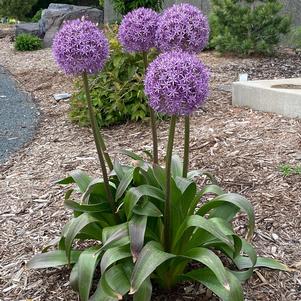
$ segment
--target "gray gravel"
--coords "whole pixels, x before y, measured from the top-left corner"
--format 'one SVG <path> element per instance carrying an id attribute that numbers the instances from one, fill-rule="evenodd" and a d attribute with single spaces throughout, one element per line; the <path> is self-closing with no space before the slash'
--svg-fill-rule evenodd
<path id="1" fill-rule="evenodd" d="M 31 140 L 35 132 L 35 129 L 37 125 L 39 113 L 37 108 L 29 95 L 18 88 L 17 84 L 5 70 L 4 68 L 0 66 L 0 163 L 7 159 L 9 155 L 20 148 L 27 142 Z"/>

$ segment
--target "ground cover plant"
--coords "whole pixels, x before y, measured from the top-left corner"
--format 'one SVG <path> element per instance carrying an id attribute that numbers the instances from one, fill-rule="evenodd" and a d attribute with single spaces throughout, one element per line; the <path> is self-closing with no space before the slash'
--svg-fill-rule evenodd
<path id="1" fill-rule="evenodd" d="M 245 55 L 256 54 L 272 54 L 280 41 L 281 37 L 289 32 L 290 28 L 290 20 L 289 16 L 281 15 L 280 13 L 284 5 L 278 0 L 263 1 L 247 0 L 240 1 L 234 0 L 212 0 L 212 13 L 210 17 L 211 21 L 211 36 L 210 47 L 222 52 L 231 52 Z"/>
<path id="2" fill-rule="evenodd" d="M 62 184 L 76 183 L 80 196 L 71 189 L 66 193 L 65 205 L 74 211 L 74 216 L 63 229 L 61 238 L 55 243 L 57 250 L 37 255 L 28 263 L 28 267 L 37 268 L 51 267 L 69 264 L 72 268 L 70 279 L 71 286 L 79 293 L 81 300 L 118 300 L 127 294 L 133 294 L 134 300 L 151 300 L 153 283 L 169 289 L 182 281 L 199 281 L 224 300 L 244 300 L 240 282 L 247 280 L 252 274 L 254 268 L 260 266 L 287 270 L 286 266 L 270 259 L 258 257 L 250 242 L 254 232 L 255 220 L 253 209 L 249 201 L 237 194 L 226 193 L 217 185 L 211 175 L 200 171 L 188 171 L 189 153 L 190 115 L 203 104 L 208 94 L 209 80 L 208 70 L 195 54 L 187 51 L 189 37 L 181 35 L 176 44 L 172 43 L 169 51 L 161 54 L 149 65 L 145 78 L 145 89 L 151 109 L 170 116 L 170 122 L 165 165 L 161 167 L 162 159 L 156 162 L 156 147 L 153 148 L 152 160 L 148 161 L 137 155 L 127 151 L 122 151 L 134 160 L 134 165 L 129 165 L 111 160 L 103 138 L 97 124 L 91 103 L 88 76 L 102 69 L 108 54 L 108 43 L 102 33 L 91 22 L 77 20 L 66 23 L 54 42 L 55 58 L 62 69 L 68 74 L 81 75 L 84 83 L 92 128 L 102 173 L 102 179 L 92 179 L 81 171 L 75 171 L 67 178 L 58 182 Z M 175 128 L 181 116 L 185 118 L 184 159 L 183 163 L 173 152 Z M 233 229 L 231 222 L 238 211 L 244 211 L 248 218 L 248 230 L 246 239 L 239 237 Z M 177 5 L 172 8 L 186 16 L 177 20 L 187 23 L 185 19 L 194 17 L 202 19 L 202 15 L 189 5 Z M 193 179 L 203 175 L 209 178 L 208 183 L 203 187 L 198 187 Z M 222 253 L 232 264 L 226 267 L 219 257 Z M 96 290 L 91 291 L 94 275 L 99 281 Z M 144 30 L 139 37 L 143 43 L 148 35 L 148 30 Z M 75 239 L 87 241 L 78 248 L 74 243 Z M 152 136 L 156 135 L 156 124 L 152 122 Z M 202 34 L 208 36 L 206 29 Z M 164 30 L 174 31 L 170 27 Z M 87 244 L 92 239 L 95 243 Z M 137 35 L 132 35 L 134 41 Z"/>
<path id="3" fill-rule="evenodd" d="M 38 50 L 42 48 L 42 40 L 38 37 L 33 35 L 27 34 L 21 34 L 17 36 L 15 42 L 15 49 L 19 51 L 33 51 Z"/>

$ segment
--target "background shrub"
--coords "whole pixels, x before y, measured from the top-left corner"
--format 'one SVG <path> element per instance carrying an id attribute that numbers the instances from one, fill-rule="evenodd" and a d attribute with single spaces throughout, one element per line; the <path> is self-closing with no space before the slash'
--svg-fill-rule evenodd
<path id="1" fill-rule="evenodd" d="M 32 22 L 39 22 L 42 16 L 43 9 L 39 9 L 32 18 Z"/>
<path id="2" fill-rule="evenodd" d="M 37 50 L 42 48 L 42 40 L 39 38 L 35 36 L 28 34 L 21 34 L 16 37 L 15 45 L 15 49 L 19 51 L 32 51 Z"/>
<path id="3" fill-rule="evenodd" d="M 91 94 L 92 100 L 97 113 L 97 119 L 100 126 L 107 126 L 121 123 L 129 120 L 133 121 L 144 120 L 149 116 L 147 101 L 144 92 L 143 78 L 144 74 L 144 69 L 143 58 L 141 54 L 132 54 L 124 52 L 116 37 L 116 25 L 113 30 L 108 28 L 109 39 L 111 52 L 110 58 L 102 72 L 95 76 L 90 78 Z M 75 87 L 80 90 L 72 96 L 71 103 L 71 109 L 70 114 L 71 120 L 85 126 L 89 124 L 88 114 L 86 105 L 85 94 L 80 80 Z M 152 53 L 148 56 L 154 57 L 156 53 Z"/>
<path id="4" fill-rule="evenodd" d="M 162 7 L 162 0 L 133 0 L 129 1 L 125 0 L 112 0 L 114 10 L 118 13 L 122 15 L 124 15 L 131 11 L 140 7 L 150 8 L 156 10 L 154 11 L 159 11 Z"/>
<path id="5" fill-rule="evenodd" d="M 295 28 L 294 29 L 292 32 L 291 36 L 290 43 L 293 47 L 293 48 L 297 49 L 301 49 L 301 26 L 299 26 Z"/>
<path id="6" fill-rule="evenodd" d="M 221 52 L 232 52 L 247 55 L 255 53 L 264 54 L 271 54 L 275 50 L 275 46 L 280 42 L 281 35 L 289 32 L 291 20 L 288 16 L 284 16 L 279 14 L 284 6 L 277 0 L 243 0 L 239 1 L 235 0 L 212 0 L 212 14 L 210 18 L 211 28 L 212 29 L 210 46 Z"/>
<path id="7" fill-rule="evenodd" d="M 1 0 L 0 3 L 0 15 L 5 16 L 17 18 L 18 20 L 22 20 L 26 19 L 26 15 L 30 12 L 32 8 L 37 2 L 37 0 Z"/>

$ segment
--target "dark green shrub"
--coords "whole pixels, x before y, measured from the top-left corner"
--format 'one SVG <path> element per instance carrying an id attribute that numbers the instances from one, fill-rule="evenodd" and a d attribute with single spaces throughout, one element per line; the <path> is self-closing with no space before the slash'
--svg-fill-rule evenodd
<path id="1" fill-rule="evenodd" d="M 15 45 L 15 49 L 19 51 L 32 51 L 37 50 L 42 48 L 42 40 L 39 38 L 35 36 L 28 34 L 21 34 L 16 37 Z"/>
<path id="2" fill-rule="evenodd" d="M 253 0 L 244 0 L 240 1 L 234 0 L 212 0 L 211 30 L 212 30 L 210 45 L 220 52 L 232 52 L 247 55 L 256 53 L 263 54 L 271 54 L 275 50 L 275 46 L 279 43 L 282 34 L 288 33 L 290 28 L 290 18 L 279 14 L 284 6 L 277 0 L 261 0 L 257 1 Z"/>
<path id="3" fill-rule="evenodd" d="M 290 40 L 290 44 L 294 47 L 293 48 L 297 49 L 301 49 L 301 26 L 294 28 L 294 30 L 292 32 Z"/>
<path id="4" fill-rule="evenodd" d="M 32 7 L 36 4 L 37 0 L 1 0 L 0 3 L 0 15 L 2 15 L 17 18 L 18 20 L 22 20 L 26 19 L 26 15 L 31 11 Z"/>
<path id="5" fill-rule="evenodd" d="M 134 0 L 130 1 L 122 0 L 114 0 L 112 1 L 114 9 L 118 14 L 124 15 L 133 10 L 140 7 L 150 8 L 155 10 L 158 11 L 162 8 L 162 0 Z"/>
<path id="6" fill-rule="evenodd" d="M 124 122 L 128 120 L 136 121 L 141 120 L 145 120 L 149 115 L 146 97 L 145 98 L 143 80 L 144 68 L 143 59 L 141 54 L 132 54 L 124 52 L 115 35 L 111 33 L 110 42 L 111 56 L 103 71 L 90 79 L 91 93 L 92 100 L 97 113 L 97 119 L 100 126 L 107 126 Z M 85 94 L 81 83 L 77 83 L 75 87 L 79 88 L 79 92 L 75 93 L 71 101 L 71 110 L 70 114 L 71 120 L 77 122 L 81 125 L 87 125 L 89 122 L 85 98 Z M 154 56 L 154 53 L 149 56 Z"/>
<path id="7" fill-rule="evenodd" d="M 43 9 L 39 9 L 32 18 L 32 22 L 39 22 L 42 16 Z"/>

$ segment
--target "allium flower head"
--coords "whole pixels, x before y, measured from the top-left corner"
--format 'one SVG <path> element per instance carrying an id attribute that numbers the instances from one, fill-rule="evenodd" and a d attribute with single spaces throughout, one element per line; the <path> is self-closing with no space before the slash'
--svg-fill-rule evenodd
<path id="1" fill-rule="evenodd" d="M 78 75 L 86 72 L 89 74 L 94 74 L 102 69 L 109 54 L 109 45 L 107 40 L 102 31 L 100 31 L 96 25 L 90 21 L 84 19 L 80 20 L 79 19 L 65 22 L 62 27 L 56 35 L 54 40 L 52 49 L 54 57 L 61 69 L 63 69 L 66 74 Z"/>
<path id="2" fill-rule="evenodd" d="M 209 73 L 207 69 L 197 57 L 186 52 L 178 51 L 174 51 L 164 53 L 158 56 L 148 67 L 145 79 L 145 91 L 149 100 L 149 104 L 155 111 L 171 115 L 189 115 L 203 104 L 208 94 L 209 84 Z"/>
<path id="3" fill-rule="evenodd" d="M 158 20 L 158 14 L 154 10 L 142 7 L 134 10 L 128 13 L 123 19 L 119 28 L 118 38 L 124 49 L 130 52 L 141 52 L 148 51 L 150 48 L 155 47 L 155 36 L 157 28 Z"/>
<path id="4" fill-rule="evenodd" d="M 176 4 L 165 10 L 159 20 L 156 35 L 157 48 L 162 52 L 174 50 L 183 50 L 191 53 L 193 52 L 198 53 L 206 46 L 209 36 L 209 27 L 207 19 L 197 7 L 189 4 Z"/>

